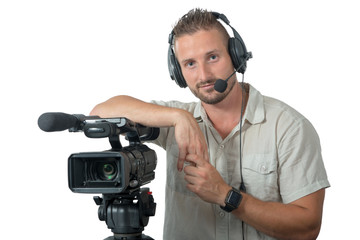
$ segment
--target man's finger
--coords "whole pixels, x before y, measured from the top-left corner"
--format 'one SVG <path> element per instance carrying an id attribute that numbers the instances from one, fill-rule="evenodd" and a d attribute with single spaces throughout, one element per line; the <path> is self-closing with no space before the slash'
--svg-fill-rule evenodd
<path id="1" fill-rule="evenodd" d="M 181 172 L 183 168 L 186 157 L 186 151 L 184 151 L 180 149 L 179 150 L 179 154 L 177 166 L 179 172 Z"/>
<path id="2" fill-rule="evenodd" d="M 185 160 L 194 164 L 196 165 L 194 166 L 203 166 L 206 161 L 206 160 L 199 156 L 200 155 L 194 154 L 188 154 L 187 156 L 186 154 L 186 158 Z"/>

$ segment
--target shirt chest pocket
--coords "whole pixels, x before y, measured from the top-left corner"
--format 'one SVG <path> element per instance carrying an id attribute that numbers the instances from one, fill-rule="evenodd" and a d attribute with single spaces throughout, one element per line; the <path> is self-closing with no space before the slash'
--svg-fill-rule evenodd
<path id="1" fill-rule="evenodd" d="M 254 154 L 250 155 L 243 155 L 243 179 L 248 193 L 257 198 L 264 201 L 279 201 L 280 199 L 278 180 L 277 166 L 277 162 L 276 158 L 274 154 Z"/>

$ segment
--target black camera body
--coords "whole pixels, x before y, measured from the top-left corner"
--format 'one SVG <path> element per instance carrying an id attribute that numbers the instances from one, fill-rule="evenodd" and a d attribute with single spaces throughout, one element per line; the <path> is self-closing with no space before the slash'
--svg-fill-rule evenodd
<path id="1" fill-rule="evenodd" d="M 68 179 L 69 187 L 73 192 L 80 193 L 91 193 L 114 194 L 132 190 L 152 181 L 155 177 L 155 170 L 157 162 L 156 153 L 145 145 L 139 145 L 124 147 L 119 151 L 89 152 L 72 154 L 68 160 Z"/>
<path id="2" fill-rule="evenodd" d="M 68 177 L 69 187 L 73 192 L 80 193 L 91 193 L 114 194 L 134 190 L 154 179 L 157 161 L 156 152 L 140 142 L 145 139 L 157 137 L 159 131 L 135 123 L 125 118 L 109 118 L 85 117 L 81 115 L 69 115 L 79 118 L 79 123 L 69 129 L 70 132 L 76 132 L 83 131 L 88 138 L 101 138 L 108 137 L 112 147 L 110 150 L 101 152 L 90 152 L 71 154 L 68 160 Z M 119 136 L 121 134 L 126 134 L 126 137 L 129 142 L 129 146 L 122 147 Z"/>

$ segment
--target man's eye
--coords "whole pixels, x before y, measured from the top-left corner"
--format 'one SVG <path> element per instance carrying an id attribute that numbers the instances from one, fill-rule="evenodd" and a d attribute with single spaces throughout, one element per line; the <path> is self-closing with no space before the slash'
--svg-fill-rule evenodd
<path id="1" fill-rule="evenodd" d="M 194 66 L 194 62 L 190 62 L 186 63 L 187 68 L 188 67 L 190 67 Z"/>
<path id="2" fill-rule="evenodd" d="M 216 60 L 217 58 L 217 56 L 216 55 L 212 55 L 211 57 L 210 55 L 210 60 Z"/>

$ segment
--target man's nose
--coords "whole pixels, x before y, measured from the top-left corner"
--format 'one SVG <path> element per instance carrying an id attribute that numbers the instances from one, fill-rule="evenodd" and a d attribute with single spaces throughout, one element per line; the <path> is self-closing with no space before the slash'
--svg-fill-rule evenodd
<path id="1" fill-rule="evenodd" d="M 211 73 L 209 65 L 205 63 L 201 63 L 203 64 L 199 64 L 199 76 L 200 80 L 205 81 L 209 79 L 211 75 Z"/>

